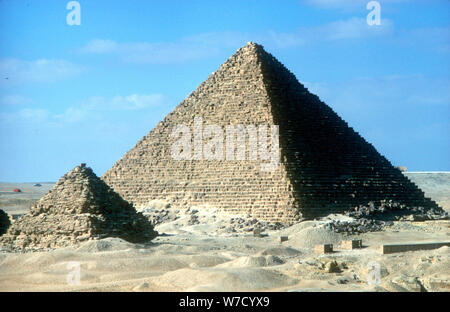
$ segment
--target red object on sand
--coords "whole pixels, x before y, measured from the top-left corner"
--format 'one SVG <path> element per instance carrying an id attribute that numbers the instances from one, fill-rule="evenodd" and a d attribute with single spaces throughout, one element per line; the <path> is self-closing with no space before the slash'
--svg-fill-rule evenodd
<path id="1" fill-rule="evenodd" d="M 21 190 L 19 189 L 15 189 L 12 191 L 17 192 L 21 192 Z"/>

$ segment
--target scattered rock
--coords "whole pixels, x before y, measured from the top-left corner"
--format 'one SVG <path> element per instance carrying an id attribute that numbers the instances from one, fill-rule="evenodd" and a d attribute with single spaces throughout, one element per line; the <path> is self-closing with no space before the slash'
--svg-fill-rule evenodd
<path id="1" fill-rule="evenodd" d="M 326 224 L 327 229 L 335 232 L 336 233 L 343 233 L 349 235 L 355 235 L 368 232 L 373 232 L 382 231 L 385 227 L 393 224 L 392 222 L 386 221 L 371 220 L 364 218 L 356 219 L 352 221 L 343 221 L 335 220 L 331 221 Z"/>
<path id="2" fill-rule="evenodd" d="M 335 281 L 339 284 L 348 284 L 349 282 L 350 281 L 346 278 L 344 277 L 340 277 Z"/>
<path id="3" fill-rule="evenodd" d="M 140 291 L 144 291 L 149 289 L 149 283 L 145 282 L 142 283 L 137 286 L 133 288 L 133 291 L 137 291 L 136 292 Z"/>
<path id="4" fill-rule="evenodd" d="M 333 260 L 326 263 L 324 267 L 325 271 L 329 273 L 340 273 L 342 271 L 337 261 Z"/>
<path id="5" fill-rule="evenodd" d="M 404 289 L 409 292 L 425 292 L 427 291 L 420 281 L 418 277 L 414 277 L 408 276 L 402 274 L 402 275 L 399 276 L 392 279 L 391 282 L 396 285 Z"/>
<path id="6" fill-rule="evenodd" d="M 163 206 L 161 201 L 156 201 L 158 205 L 148 205 L 137 209 L 155 226 L 178 221 L 177 227 L 210 224 L 215 224 L 217 229 L 215 234 L 251 233 L 249 232 L 260 231 L 260 233 L 271 230 L 280 230 L 287 226 L 278 222 L 273 223 L 262 221 L 247 215 L 235 215 L 210 207 L 205 207 L 197 208 L 191 207 L 183 209 L 176 209 L 174 205 L 167 208 L 154 208 Z"/>
<path id="7" fill-rule="evenodd" d="M 438 292 L 450 292 L 450 277 L 447 273 L 446 275 L 442 274 L 441 276 L 430 276 L 423 278 L 421 284 L 426 291 Z"/>
<path id="8" fill-rule="evenodd" d="M 411 206 L 391 200 L 381 200 L 377 202 L 372 201 L 365 205 L 358 206 L 346 212 L 346 215 L 359 219 L 363 219 L 385 221 L 393 221 L 404 220 L 419 221 L 448 219 L 448 213 L 438 206 L 423 207 L 417 206 Z"/>

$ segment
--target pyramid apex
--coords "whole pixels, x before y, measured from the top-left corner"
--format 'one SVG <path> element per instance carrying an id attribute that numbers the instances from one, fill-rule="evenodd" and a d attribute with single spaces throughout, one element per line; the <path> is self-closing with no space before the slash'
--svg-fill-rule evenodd
<path id="1" fill-rule="evenodd" d="M 264 47 L 261 45 L 255 42 L 250 41 L 245 45 L 238 49 L 235 55 L 245 55 L 248 57 L 257 57 L 257 55 L 258 55 L 265 52 Z"/>
<path id="2" fill-rule="evenodd" d="M 60 185 L 68 183 L 70 184 L 71 183 L 75 180 L 80 182 L 82 181 L 86 182 L 89 181 L 95 184 L 100 182 L 101 179 L 96 175 L 92 169 L 85 164 L 83 163 L 81 164 L 76 166 L 67 172 L 58 180 L 56 184 Z"/>
<path id="3" fill-rule="evenodd" d="M 68 174 L 80 172 L 89 172 L 93 170 L 91 168 L 86 166 L 86 163 L 81 163 L 81 164 L 76 166 L 71 170 L 68 173 Z"/>
<path id="4" fill-rule="evenodd" d="M 264 47 L 262 45 L 255 42 L 250 41 L 248 42 L 247 42 L 246 46 L 242 47 L 245 48 L 259 48 L 264 49 Z"/>

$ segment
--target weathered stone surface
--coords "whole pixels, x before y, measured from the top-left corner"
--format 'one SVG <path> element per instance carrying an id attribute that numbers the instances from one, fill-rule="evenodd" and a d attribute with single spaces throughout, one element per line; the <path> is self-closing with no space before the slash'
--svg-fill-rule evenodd
<path id="1" fill-rule="evenodd" d="M 8 229 L 11 224 L 10 218 L 9 217 L 7 213 L 0 209 L 0 235 L 2 235 L 6 233 Z"/>
<path id="2" fill-rule="evenodd" d="M 380 154 L 329 107 L 305 88 L 287 68 L 257 44 L 251 43 L 241 48 L 129 151 L 109 170 L 102 176 L 105 182 L 138 208 L 154 200 L 166 200 L 180 208 L 207 204 L 232 213 L 247 213 L 258 219 L 289 224 L 299 220 L 325 216 L 331 213 L 340 213 L 373 201 L 391 200 L 407 207 L 421 207 L 425 211 L 432 209 L 437 213 L 442 212 L 435 202 L 425 197 L 423 192 Z M 171 148 L 176 139 L 170 135 L 174 127 L 181 124 L 188 126 L 192 132 L 195 116 L 202 117 L 204 125 L 219 125 L 223 129 L 229 125 L 279 125 L 281 163 L 277 170 L 266 172 L 260 170 L 261 160 L 205 160 L 174 160 L 171 155 Z"/>
<path id="3" fill-rule="evenodd" d="M 82 164 L 76 167 L 61 178 L 51 190 L 32 206 L 29 213 L 19 218 L 9 229 L 7 233 L 1 237 L 0 243 L 13 245 L 20 248 L 28 247 L 35 248 L 51 248 L 71 245 L 91 239 L 98 239 L 108 237 L 118 237 L 131 242 L 147 242 L 157 235 L 152 225 L 141 213 L 137 213 L 133 206 L 122 198 L 103 181 L 97 177 L 91 169 Z"/>

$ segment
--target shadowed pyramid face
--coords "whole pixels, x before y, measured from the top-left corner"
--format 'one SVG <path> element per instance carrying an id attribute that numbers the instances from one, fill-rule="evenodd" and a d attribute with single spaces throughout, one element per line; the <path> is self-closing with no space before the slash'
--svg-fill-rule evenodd
<path id="1" fill-rule="evenodd" d="M 209 205 L 235 213 L 248 213 L 255 217 L 274 222 L 291 223 L 301 218 L 308 218 L 346 210 L 356 205 L 384 199 L 394 200 L 410 205 L 436 207 L 435 203 L 424 197 L 422 192 L 408 180 L 325 104 L 298 82 L 295 76 L 258 44 L 251 43 L 241 48 L 179 105 L 103 176 L 103 180 L 126 199 L 141 207 L 154 199 L 168 200 L 175 206 Z M 259 146 L 265 136 L 257 138 L 253 129 L 263 126 L 272 129 L 275 125 L 279 136 L 273 141 L 267 131 L 267 152 L 274 150 L 276 166 L 271 170 L 261 170 L 264 149 Z M 235 128 L 244 127 L 243 133 L 227 137 L 226 129 Z M 258 148 L 251 148 L 256 139 Z M 234 142 L 227 145 L 227 139 Z"/>

